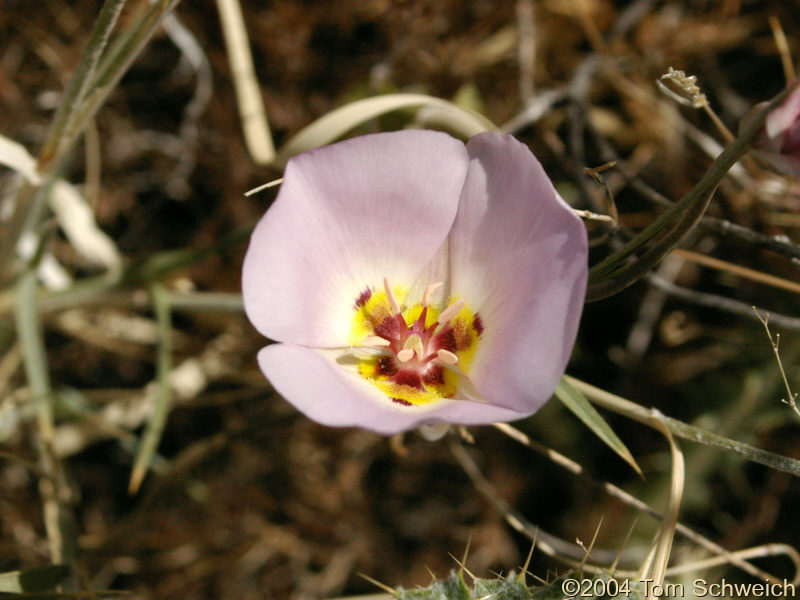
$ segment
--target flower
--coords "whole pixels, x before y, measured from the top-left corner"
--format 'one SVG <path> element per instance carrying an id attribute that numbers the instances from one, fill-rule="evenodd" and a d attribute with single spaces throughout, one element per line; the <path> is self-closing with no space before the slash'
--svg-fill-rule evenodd
<path id="1" fill-rule="evenodd" d="M 246 314 L 260 333 L 278 342 L 261 349 L 257 358 L 261 369 L 277 391 L 311 419 L 329 426 L 358 426 L 384 435 L 432 424 L 480 424 L 524 418 L 537 410 L 551 395 L 565 368 L 575 340 L 587 279 L 587 243 L 584 225 L 557 193 L 528 147 L 510 137 L 487 132 L 473 137 L 467 145 L 443 133 L 417 130 L 367 135 L 304 153 L 289 160 L 278 197 L 254 230 L 243 265 L 243 295 Z"/>
<path id="2" fill-rule="evenodd" d="M 754 154 L 778 172 L 800 178 L 800 86 L 797 86 L 782 102 L 769 113 L 763 127 L 752 144 Z M 768 104 L 766 102 L 758 104 L 749 111 L 742 121 L 741 130 L 759 112 Z"/>

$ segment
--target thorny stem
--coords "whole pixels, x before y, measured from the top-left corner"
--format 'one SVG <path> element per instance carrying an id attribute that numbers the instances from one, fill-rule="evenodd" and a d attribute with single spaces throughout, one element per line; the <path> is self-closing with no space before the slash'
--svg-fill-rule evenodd
<path id="1" fill-rule="evenodd" d="M 773 351 L 787 395 L 788 399 L 781 399 L 781 402 L 790 406 L 795 413 L 800 417 L 800 409 L 797 405 L 796 401 L 797 397 L 797 393 L 792 393 L 779 353 L 779 349 L 780 333 L 776 333 L 774 339 L 768 325 L 769 313 L 761 314 L 754 305 L 752 309 L 763 326 Z"/>
<path id="2" fill-rule="evenodd" d="M 580 464 L 550 448 L 534 440 L 518 429 L 506 423 L 494 423 L 494 427 L 515 441 L 544 456 L 552 462 L 579 477 L 590 484 L 601 488 L 610 496 L 631 507 L 659 521 L 663 519 L 663 515 L 644 502 L 617 486 L 609 482 L 599 482 L 592 478 Z M 699 546 L 721 557 L 750 574 L 767 581 L 776 579 L 773 575 L 755 566 L 683 524 L 677 521 L 676 531 Z"/>

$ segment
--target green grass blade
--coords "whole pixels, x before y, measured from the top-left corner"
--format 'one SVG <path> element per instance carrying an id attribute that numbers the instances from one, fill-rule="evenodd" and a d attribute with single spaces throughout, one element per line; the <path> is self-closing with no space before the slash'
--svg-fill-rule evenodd
<path id="1" fill-rule="evenodd" d="M 776 454 L 724 437 L 664 415 L 657 411 L 642 406 L 579 380 L 565 375 L 567 382 L 580 391 L 592 402 L 607 409 L 652 427 L 652 420 L 655 416 L 666 426 L 673 435 L 706 445 L 718 447 L 736 454 L 750 461 L 800 477 L 800 460 Z"/>
<path id="2" fill-rule="evenodd" d="M 641 476 L 642 473 L 634 458 L 628 449 L 602 417 L 582 393 L 571 384 L 563 377 L 555 389 L 554 395 L 597 436 L 626 462 Z"/>
<path id="3" fill-rule="evenodd" d="M 39 158 L 39 166 L 44 167 L 60 154 L 59 147 L 69 143 L 64 134 L 89 89 L 104 50 L 126 0 L 105 0 L 78 64 L 75 69 L 66 87 L 63 98 L 54 116 Z"/>
<path id="4" fill-rule="evenodd" d="M 135 459 L 129 483 L 129 492 L 135 494 L 138 490 L 149 468 L 161 439 L 171 404 L 171 389 L 169 378 L 172 361 L 171 332 L 171 310 L 168 294 L 161 284 L 155 283 L 152 287 L 152 292 L 156 318 L 158 324 L 159 340 L 157 359 L 157 366 L 156 385 L 153 410 L 142 437 Z"/>
<path id="5" fill-rule="evenodd" d="M 45 525 L 49 542 L 51 560 L 56 563 L 66 563 L 74 567 L 78 560 L 77 530 L 74 517 L 68 504 L 69 487 L 63 468 L 54 449 L 55 428 L 52 391 L 41 323 L 39 319 L 37 299 L 37 281 L 35 272 L 29 269 L 21 274 L 17 286 L 16 322 L 18 336 L 37 426 L 36 439 L 39 462 L 43 479 L 49 480 L 50 485 L 40 487 Z"/>

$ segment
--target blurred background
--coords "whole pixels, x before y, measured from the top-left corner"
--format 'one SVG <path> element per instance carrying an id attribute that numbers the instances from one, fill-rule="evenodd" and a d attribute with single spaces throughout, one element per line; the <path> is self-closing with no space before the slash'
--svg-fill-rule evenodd
<path id="1" fill-rule="evenodd" d="M 218 14 L 213 2 L 182 2 L 175 13 L 183 29 L 158 30 L 100 109 L 60 175 L 80 188 L 98 223 L 118 247 L 127 275 L 121 282 L 88 298 L 50 294 L 40 311 L 55 410 L 54 447 L 64 470 L 83 585 L 131 591 L 136 598 L 318 598 L 377 592 L 359 573 L 408 589 L 449 573 L 471 539 L 467 567 L 478 576 L 509 572 L 523 563 L 532 541 L 512 529 L 471 483 L 445 442 L 431 443 L 409 434 L 400 453 L 384 438 L 358 430 L 324 428 L 309 421 L 273 392 L 256 367 L 255 354 L 265 342 L 246 321 L 236 298 L 248 231 L 270 205 L 275 189 L 246 198 L 243 192 L 280 176 L 280 170 L 254 164 L 245 145 Z M 670 66 L 692 75 L 721 120 L 734 133 L 747 109 L 781 91 L 800 48 L 798 5 L 755 1 L 461 0 L 326 2 L 275 0 L 242 4 L 264 106 L 277 147 L 315 119 L 350 101 L 391 92 L 426 93 L 478 111 L 530 146 L 566 200 L 576 208 L 608 213 L 604 187 L 582 171 L 620 160 L 602 173 L 619 211 L 620 231 L 589 221 L 593 263 L 660 213 L 657 194 L 675 202 L 697 182 L 727 140 L 703 110 L 683 105 L 656 85 Z M 782 333 L 780 352 L 790 383 L 797 384 L 800 326 L 797 297 L 800 184 L 751 162 L 723 181 L 703 223 L 654 272 L 654 276 L 611 298 L 587 305 L 569 374 L 665 414 L 776 453 L 800 458 L 800 417 L 779 401 L 786 396 L 768 338 L 748 306 L 772 312 L 771 330 Z M 0 16 L 0 133 L 36 154 L 102 4 L 94 0 L 1 1 Z M 628 550 L 641 560 L 658 525 L 624 505 L 489 427 L 474 428 L 470 452 L 497 493 L 530 521 L 565 540 L 589 542 L 599 526 L 598 547 L 618 551 L 632 526 Z M 771 542 L 800 543 L 799 480 L 713 448 L 682 441 L 688 471 L 681 520 L 730 550 Z M 28 406 L 30 395 L 14 323 L 16 298 L 10 280 L 0 294 L 0 571 L 37 567 L 51 562 L 38 466 L 40 429 Z M 660 434 L 616 415 L 603 413 L 645 471 L 643 480 L 555 400 L 519 427 L 533 438 L 577 460 L 592 478 L 615 483 L 659 510 L 667 503 L 669 449 Z M 160 338 L 150 294 L 155 283 L 176 297 L 171 320 L 172 400 L 150 472 L 135 495 L 128 492 L 137 443 L 151 417 Z M 97 276 L 49 216 L 47 249 L 77 282 Z M 399 129 L 414 120 L 414 111 L 401 111 L 368 122 L 358 132 Z M 794 577 L 791 562 L 782 556 L 758 562 L 782 577 Z M 673 550 L 676 562 L 698 558 L 697 547 L 678 536 Z M 529 570 L 542 577 L 561 563 L 536 552 Z M 5 169 L 0 180 L 6 218 L 17 182 Z M 705 263 L 708 256 L 751 271 Z M 771 285 L 759 272 L 796 285 Z"/>

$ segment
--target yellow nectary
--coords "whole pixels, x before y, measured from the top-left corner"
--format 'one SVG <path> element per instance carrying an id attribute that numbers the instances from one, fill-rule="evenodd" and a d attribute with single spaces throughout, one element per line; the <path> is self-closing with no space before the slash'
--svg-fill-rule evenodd
<path id="1" fill-rule="evenodd" d="M 458 389 L 460 377 L 466 374 L 475 352 L 483 327 L 480 317 L 469 308 L 462 298 L 450 298 L 442 311 L 429 304 L 430 295 L 441 283 L 429 286 L 421 302 L 402 309 L 396 298 L 407 298 L 407 289 L 397 286 L 393 287 L 385 280 L 383 290 L 365 289 L 355 300 L 350 342 L 359 350 L 358 373 L 377 387 L 395 402 L 406 405 L 425 404 L 454 396 Z"/>

